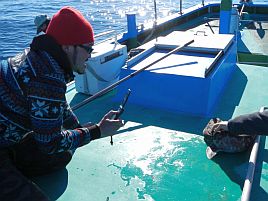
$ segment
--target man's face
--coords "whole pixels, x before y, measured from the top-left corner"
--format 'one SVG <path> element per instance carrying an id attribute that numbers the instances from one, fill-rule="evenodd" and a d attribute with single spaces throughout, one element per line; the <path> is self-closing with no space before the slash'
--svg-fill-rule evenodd
<path id="1" fill-rule="evenodd" d="M 84 45 L 69 46 L 67 52 L 65 51 L 67 53 L 68 57 L 71 62 L 73 71 L 79 74 L 81 74 L 85 73 L 86 64 L 85 63 L 91 56 L 91 54 L 93 50 L 92 48 L 93 44 L 82 44 Z"/>

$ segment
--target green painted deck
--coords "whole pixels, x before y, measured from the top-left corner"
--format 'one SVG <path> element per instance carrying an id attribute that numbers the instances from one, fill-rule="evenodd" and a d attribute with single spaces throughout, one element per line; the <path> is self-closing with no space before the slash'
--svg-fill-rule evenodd
<path id="1" fill-rule="evenodd" d="M 48 176 L 35 179 L 53 200 L 78 200 L 85 201 L 92 200 L 96 201 L 117 200 L 123 201 L 136 200 L 154 200 L 158 201 L 171 200 L 188 200 L 192 201 L 207 200 L 222 200 L 235 201 L 240 198 L 248 163 L 249 152 L 238 154 L 219 154 L 213 161 L 206 158 L 205 152 L 206 146 L 203 140 L 202 131 L 208 120 L 200 117 L 186 116 L 128 104 L 122 117 L 126 122 L 125 126 L 114 136 L 114 146 L 109 145 L 110 138 L 104 138 L 96 140 L 76 151 L 72 160 L 65 170 L 60 171 Z M 261 106 L 268 105 L 268 68 L 249 65 L 238 64 L 237 69 L 215 111 L 215 116 L 225 119 L 238 115 L 259 110 Z M 88 121 L 97 122 L 108 111 L 112 108 L 116 109 L 119 103 L 112 101 L 113 92 L 92 102 L 76 111 L 82 123 Z M 259 165 L 256 175 L 259 175 L 260 179 L 256 178 L 253 190 L 255 196 L 259 196 L 257 200 L 268 200 L 268 167 L 267 152 L 268 144 L 260 147 Z M 67 97 L 72 106 L 88 96 L 77 94 L 71 85 Z"/>
<path id="2" fill-rule="evenodd" d="M 250 22 L 248 22 L 244 24 L 246 25 L 241 27 L 241 39 L 237 42 L 239 42 L 238 51 L 238 59 L 240 62 L 255 63 L 257 62 L 260 65 L 268 67 L 268 22 L 266 18 L 266 21 L 259 21 L 248 23 Z"/>
<path id="3" fill-rule="evenodd" d="M 163 201 L 198 201 L 202 200 L 211 201 L 236 201 L 240 199 L 247 169 L 250 151 L 237 154 L 220 154 L 212 160 L 208 160 L 205 153 L 206 147 L 202 135 L 202 131 L 210 118 L 188 116 L 135 105 L 128 103 L 125 112 L 122 116 L 126 123 L 124 127 L 114 136 L 114 145 L 110 146 L 110 138 L 104 138 L 96 140 L 81 148 L 77 149 L 72 160 L 64 170 L 43 177 L 33 178 L 53 200 L 70 201 L 76 200 L 83 201 L 124 201 L 148 200 Z M 238 115 L 257 111 L 263 106 L 268 106 L 268 68 L 261 66 L 245 64 L 237 64 L 236 70 L 217 106 L 213 115 L 225 120 Z M 259 201 L 268 200 L 268 141 L 262 136 L 252 193 L 252 201 Z M 82 123 L 89 121 L 98 122 L 105 113 L 112 109 L 117 109 L 119 103 L 112 100 L 116 90 L 102 97 L 77 110 L 76 113 Z M 250 37 L 244 44 L 247 49 L 255 48 L 254 52 L 262 51 L 267 57 L 267 28 L 265 24 L 264 29 L 264 36 L 261 44 Z M 76 93 L 74 85 L 70 85 L 66 96 L 72 107 L 89 96 Z M 244 30 L 244 37 L 248 34 L 256 36 L 256 30 Z M 212 29 L 218 29 L 217 22 Z M 205 27 L 210 32 L 209 27 Z"/>
<path id="4" fill-rule="evenodd" d="M 247 53 L 261 54 L 264 55 L 268 55 L 268 48 L 267 50 L 268 42 L 268 37 L 267 32 L 268 26 L 268 22 L 254 22 L 247 28 L 242 29 L 241 33 L 242 37 L 242 41 L 244 45 L 240 45 L 238 48 L 239 53 L 240 52 Z"/>

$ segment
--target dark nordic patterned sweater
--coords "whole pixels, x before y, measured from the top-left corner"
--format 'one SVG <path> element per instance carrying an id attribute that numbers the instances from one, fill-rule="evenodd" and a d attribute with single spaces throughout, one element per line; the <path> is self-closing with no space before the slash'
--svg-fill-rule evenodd
<path id="1" fill-rule="evenodd" d="M 81 128 L 76 116 L 71 110 L 65 98 L 66 88 L 66 84 L 73 76 L 69 62 L 66 55 L 58 44 L 50 37 L 45 34 L 33 39 L 30 50 L 26 49 L 24 52 L 6 60 L 1 61 L 0 66 L 0 149 L 11 146 L 19 142 L 27 133 L 32 132 L 35 140 L 38 144 L 40 149 L 44 152 L 50 154 L 67 150 L 74 150 L 78 147 L 88 143 L 92 140 L 100 137 L 100 130 L 96 125 L 89 128 Z"/>

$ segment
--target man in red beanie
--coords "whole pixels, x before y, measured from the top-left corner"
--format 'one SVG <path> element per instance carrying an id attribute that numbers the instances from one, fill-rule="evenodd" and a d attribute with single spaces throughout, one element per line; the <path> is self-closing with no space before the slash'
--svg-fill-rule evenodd
<path id="1" fill-rule="evenodd" d="M 85 61 L 91 56 L 92 48 L 94 43 L 93 30 L 89 22 L 84 18 L 80 12 L 70 7 L 64 7 L 53 16 L 45 34 L 35 37 L 32 42 L 29 49 L 27 49 L 22 53 L 0 63 L 0 176 L 0 200 L 48 200 L 47 196 L 31 181 L 27 178 L 30 176 L 45 174 L 65 167 L 69 162 L 75 149 L 89 143 L 92 140 L 105 136 L 114 134 L 123 124 L 122 120 L 113 120 L 112 118 L 117 112 L 111 111 L 104 116 L 99 123 L 92 126 L 81 126 L 77 118 L 70 108 L 65 98 L 66 88 L 66 83 L 73 79 L 73 71 L 80 73 L 84 73 L 85 69 Z"/>

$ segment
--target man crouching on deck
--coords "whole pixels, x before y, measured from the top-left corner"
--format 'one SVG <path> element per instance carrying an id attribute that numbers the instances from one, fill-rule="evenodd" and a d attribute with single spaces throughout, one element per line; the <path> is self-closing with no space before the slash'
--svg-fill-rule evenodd
<path id="1" fill-rule="evenodd" d="M 70 7 L 64 7 L 54 15 L 45 34 L 34 38 L 29 49 L 14 57 L 0 63 L 0 190 L 0 200 L 4 201 L 21 200 L 50 200 L 28 177 L 45 174 L 65 167 L 71 160 L 73 151 L 77 148 L 87 144 L 92 140 L 105 136 L 114 134 L 123 124 L 122 120 L 113 120 L 112 117 L 116 112 L 112 111 L 106 114 L 98 124 L 91 126 L 81 126 L 66 101 L 65 95 L 66 91 L 66 85 L 73 77 L 73 71 L 80 73 L 84 73 L 85 69 L 85 61 L 91 56 L 92 48 L 94 41 L 93 34 L 93 30 L 89 22 L 84 18 L 80 12 Z"/>

